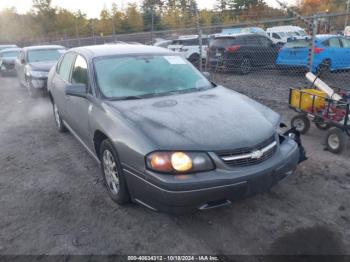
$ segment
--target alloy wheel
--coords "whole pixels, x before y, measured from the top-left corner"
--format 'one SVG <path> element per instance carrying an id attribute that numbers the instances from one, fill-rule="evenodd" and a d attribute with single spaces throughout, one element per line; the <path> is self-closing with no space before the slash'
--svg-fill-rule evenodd
<path id="1" fill-rule="evenodd" d="M 119 176 L 117 169 L 117 165 L 114 157 L 112 153 L 107 149 L 103 152 L 103 165 L 106 182 L 108 188 L 113 195 L 117 195 L 119 192 L 120 187 Z"/>

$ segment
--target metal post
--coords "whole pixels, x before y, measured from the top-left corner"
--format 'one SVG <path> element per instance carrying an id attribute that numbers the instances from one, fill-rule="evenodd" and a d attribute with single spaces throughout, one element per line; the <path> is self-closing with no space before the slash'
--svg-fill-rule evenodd
<path id="1" fill-rule="evenodd" d="M 78 40 L 78 45 L 81 46 L 81 42 L 80 38 L 78 24 L 77 19 L 76 17 L 75 24 L 76 36 Z"/>
<path id="2" fill-rule="evenodd" d="M 312 18 L 312 24 L 313 26 L 311 44 L 311 49 L 309 51 L 309 61 L 308 67 L 309 65 L 309 70 L 311 73 L 313 68 L 314 54 L 315 44 L 316 36 L 318 28 L 318 16 L 316 15 L 315 14 Z"/>
<path id="3" fill-rule="evenodd" d="M 153 3 L 151 10 L 151 45 L 153 45 L 154 33 L 154 5 Z"/>
<path id="4" fill-rule="evenodd" d="M 199 70 L 202 71 L 202 64 L 203 56 L 202 51 L 203 47 L 202 38 L 202 30 L 200 25 L 200 21 L 199 12 L 197 7 L 197 3 L 195 1 L 194 5 L 196 17 L 197 23 L 197 27 L 199 42 Z"/>
<path id="5" fill-rule="evenodd" d="M 113 37 L 113 41 L 115 44 L 116 40 L 116 35 L 115 20 L 115 14 L 113 14 L 112 19 L 112 23 Z"/>

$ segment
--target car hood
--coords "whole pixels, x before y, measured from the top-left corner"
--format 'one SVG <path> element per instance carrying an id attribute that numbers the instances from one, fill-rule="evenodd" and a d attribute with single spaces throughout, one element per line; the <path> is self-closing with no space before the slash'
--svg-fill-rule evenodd
<path id="1" fill-rule="evenodd" d="M 44 61 L 40 62 L 33 62 L 29 64 L 29 65 L 32 70 L 39 71 L 49 72 L 51 68 L 55 65 L 57 61 Z"/>
<path id="2" fill-rule="evenodd" d="M 223 87 L 219 86 L 209 90 L 177 95 L 138 100 L 119 101 L 107 102 L 107 104 L 116 110 L 138 130 L 142 132 L 157 149 L 164 150 L 201 150 L 210 151 L 227 150 L 252 146 L 262 142 L 274 135 L 276 131 L 276 127 L 280 120 L 280 116 L 273 111 L 241 94 Z"/>

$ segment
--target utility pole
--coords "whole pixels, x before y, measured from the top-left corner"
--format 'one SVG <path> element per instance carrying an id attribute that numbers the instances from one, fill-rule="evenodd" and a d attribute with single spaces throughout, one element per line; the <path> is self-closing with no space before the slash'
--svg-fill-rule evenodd
<path id="1" fill-rule="evenodd" d="M 78 45 L 81 46 L 80 36 L 79 33 L 78 22 L 78 18 L 76 18 L 75 21 L 75 26 L 76 36 L 78 40 Z"/>
<path id="2" fill-rule="evenodd" d="M 151 45 L 155 44 L 153 43 L 154 35 L 154 4 L 153 2 L 151 9 Z"/>
<path id="3" fill-rule="evenodd" d="M 112 24 L 113 38 L 114 44 L 116 41 L 116 35 L 115 20 L 115 14 L 113 14 L 112 17 Z"/>
<path id="4" fill-rule="evenodd" d="M 198 34 L 199 44 L 199 70 L 202 71 L 202 67 L 203 67 L 202 63 L 203 57 L 202 50 L 203 52 L 202 34 L 202 30 L 200 24 L 200 18 L 198 9 L 197 4 L 198 3 L 194 2 L 194 9 L 196 17 L 197 22 L 196 20 Z"/>

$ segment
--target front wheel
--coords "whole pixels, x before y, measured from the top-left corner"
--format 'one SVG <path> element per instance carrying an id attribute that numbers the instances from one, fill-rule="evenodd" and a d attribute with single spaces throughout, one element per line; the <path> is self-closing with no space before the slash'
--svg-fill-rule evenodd
<path id="1" fill-rule="evenodd" d="M 328 150 L 333 153 L 339 153 L 343 151 L 346 145 L 346 135 L 344 131 L 338 128 L 334 127 L 332 127 L 329 131 L 326 137 L 326 145 Z"/>
<path id="2" fill-rule="evenodd" d="M 101 165 L 104 182 L 106 186 L 109 195 L 112 200 L 117 203 L 122 205 L 130 202 L 130 196 L 127 187 L 126 181 L 122 171 L 120 163 L 118 159 L 116 151 L 113 146 L 111 142 L 106 138 L 102 143 L 100 149 L 100 153 Z"/>
<path id="3" fill-rule="evenodd" d="M 296 130 L 302 134 L 303 134 L 307 133 L 310 128 L 310 121 L 307 117 L 307 116 L 303 114 L 299 114 L 299 115 L 294 116 L 291 121 L 291 126 L 295 128 Z"/>
<path id="4" fill-rule="evenodd" d="M 62 133 L 67 131 L 66 127 L 64 125 L 61 117 L 57 106 L 53 100 L 53 112 L 56 125 L 57 128 L 59 132 L 63 132 Z"/>

